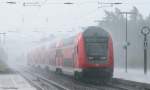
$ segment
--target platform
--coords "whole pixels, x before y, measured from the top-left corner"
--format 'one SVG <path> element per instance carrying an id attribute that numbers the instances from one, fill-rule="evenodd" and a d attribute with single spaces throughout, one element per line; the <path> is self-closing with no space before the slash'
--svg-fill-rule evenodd
<path id="1" fill-rule="evenodd" d="M 24 78 L 17 74 L 2 74 L 4 75 L 0 75 L 0 90 L 36 90 L 36 88 L 35 88 L 28 83 Z"/>
<path id="2" fill-rule="evenodd" d="M 128 69 L 128 72 L 125 72 L 125 69 L 119 68 L 115 68 L 114 73 L 114 77 L 116 78 L 120 78 L 121 79 L 133 81 L 145 83 L 150 84 L 150 71 L 147 72 L 147 74 L 144 74 L 144 70 L 142 69 Z"/>

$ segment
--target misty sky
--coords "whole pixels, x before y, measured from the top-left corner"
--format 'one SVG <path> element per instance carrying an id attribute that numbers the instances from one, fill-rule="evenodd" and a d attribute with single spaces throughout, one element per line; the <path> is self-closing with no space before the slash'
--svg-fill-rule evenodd
<path id="1" fill-rule="evenodd" d="M 1 3 L 0 8 L 1 13 L 0 16 L 0 28 L 2 28 L 1 31 L 5 30 L 5 28 L 11 30 L 26 30 L 39 28 L 43 29 L 44 28 L 50 28 L 50 30 L 55 29 L 62 29 L 79 27 L 84 26 L 91 25 L 95 24 L 94 20 L 101 19 L 104 17 L 104 10 L 111 10 L 113 11 L 116 6 L 124 11 L 129 11 L 135 5 L 144 16 L 145 18 L 150 13 L 150 9 L 148 5 L 149 5 L 150 1 L 148 0 L 100 0 L 98 1 L 107 2 L 121 2 L 125 4 L 120 5 L 112 6 L 114 7 L 109 7 L 109 5 L 104 5 L 103 8 L 98 8 L 97 0 L 47 0 L 47 4 L 42 2 L 45 0 L 8 0 L 11 1 L 15 1 L 18 3 L 15 5 L 11 5 L 3 3 Z M 23 7 L 22 4 L 23 2 L 27 2 L 28 1 L 38 1 L 43 4 L 42 5 L 41 7 L 35 6 L 29 6 Z M 72 1 L 76 4 L 72 5 L 67 5 L 61 4 L 61 2 L 65 2 L 67 1 Z M 7 1 L 5 0 L 0 0 L 3 1 Z"/>
<path id="2" fill-rule="evenodd" d="M 4 3 L 7 0 L 0 0 L 0 29 L 1 32 L 7 32 L 7 34 L 5 38 L 5 46 L 10 60 L 14 59 L 15 60 L 22 55 L 23 50 L 28 50 L 30 46 L 35 44 L 34 41 L 38 41 L 42 38 L 47 37 L 49 37 L 50 33 L 54 33 L 58 31 L 63 31 L 78 30 L 78 28 L 87 26 L 92 25 L 96 25 L 97 23 L 93 21 L 98 20 L 100 20 L 105 16 L 104 11 L 105 10 L 115 11 L 114 10 L 115 7 L 119 8 L 123 11 L 130 11 L 134 5 L 135 6 L 137 7 L 144 17 L 148 16 L 150 12 L 150 8 L 149 7 L 150 1 L 148 0 L 100 0 L 98 1 L 107 2 L 120 2 L 124 3 L 124 4 L 111 7 L 108 5 L 103 5 L 102 9 L 97 7 L 99 7 L 97 1 L 99 0 L 46 0 L 47 2 L 43 3 L 44 0 L 8 0 L 11 1 L 16 1 L 17 5 L 11 5 Z M 43 6 L 25 6 L 27 7 L 22 6 L 22 3 L 28 1 L 36 1 L 40 2 Z M 65 5 L 62 3 L 67 1 L 72 1 L 76 4 L 72 5 Z M 33 31 L 43 31 L 41 32 L 35 32 Z M 58 33 L 62 33 L 64 32 L 60 32 Z"/>

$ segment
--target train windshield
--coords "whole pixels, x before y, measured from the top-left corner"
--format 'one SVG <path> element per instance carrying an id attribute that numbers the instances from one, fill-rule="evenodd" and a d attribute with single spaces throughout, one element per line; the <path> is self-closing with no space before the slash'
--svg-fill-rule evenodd
<path id="1" fill-rule="evenodd" d="M 84 33 L 85 48 L 87 56 L 89 61 L 92 61 L 93 64 L 93 62 L 95 63 L 99 63 L 97 62 L 102 63 L 106 63 L 107 61 L 108 44 L 109 34 L 104 30 L 100 28 L 91 28 L 87 29 Z"/>
<path id="2" fill-rule="evenodd" d="M 106 57 L 107 56 L 107 52 L 108 44 L 107 46 L 108 38 L 106 37 L 86 37 L 85 41 L 86 43 L 86 48 L 88 57 L 89 56 L 95 56 Z"/>

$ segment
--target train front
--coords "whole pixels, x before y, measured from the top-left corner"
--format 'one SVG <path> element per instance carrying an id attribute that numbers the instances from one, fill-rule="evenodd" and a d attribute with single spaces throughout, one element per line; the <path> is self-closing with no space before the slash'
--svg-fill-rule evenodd
<path id="1" fill-rule="evenodd" d="M 80 68 L 80 72 L 77 71 L 75 76 L 77 77 L 78 76 L 90 79 L 106 79 L 108 80 L 112 78 L 113 74 L 113 48 L 112 41 L 111 37 L 109 33 L 103 29 L 99 27 L 98 27 L 93 26 L 89 27 L 81 34 L 79 39 L 78 40 L 78 58 L 77 65 L 78 63 L 78 68 Z"/>

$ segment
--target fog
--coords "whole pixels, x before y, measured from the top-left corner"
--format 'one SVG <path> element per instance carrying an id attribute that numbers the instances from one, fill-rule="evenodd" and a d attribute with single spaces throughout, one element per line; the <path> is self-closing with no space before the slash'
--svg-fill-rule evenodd
<path id="1" fill-rule="evenodd" d="M 65 5 L 60 3 L 66 2 L 68 0 L 58 1 L 60 0 L 53 1 L 49 1 L 44 4 L 42 0 L 35 0 L 40 2 L 42 6 L 23 6 L 20 4 L 28 0 L 19 1 L 21 0 L 16 0 L 17 4 L 13 5 L 2 4 L 0 7 L 1 12 L 0 17 L 0 26 L 1 24 L 0 31 L 6 33 L 6 36 L 1 35 L 1 44 L 7 54 L 8 58 L 7 63 L 11 65 L 21 64 L 22 65 L 26 64 L 26 55 L 29 50 L 46 41 L 51 41 L 54 39 L 58 38 L 75 33 L 80 31 L 84 28 L 88 26 L 96 25 L 100 26 L 104 28 L 112 34 L 114 44 L 115 60 L 115 66 L 124 68 L 125 56 L 125 51 L 123 48 L 123 44 L 125 41 L 125 17 L 117 13 L 123 11 L 132 11 L 136 12 L 134 6 L 136 7 L 137 12 L 135 20 L 130 14 L 128 17 L 128 38 L 130 45 L 128 48 L 128 63 L 129 67 L 136 68 L 143 68 L 143 37 L 140 33 L 141 28 L 144 24 L 149 26 L 149 17 L 150 11 L 147 3 L 150 1 L 146 0 L 141 1 L 139 0 L 112 0 L 112 2 L 122 2 L 122 5 L 115 5 L 112 7 L 109 5 L 105 5 L 99 8 L 98 7 L 97 0 L 83 0 L 83 2 L 80 0 L 71 0 L 76 4 L 72 5 Z M 150 44 L 148 44 L 148 60 L 150 60 Z M 100 23 L 96 22 L 96 20 L 105 21 Z M 111 2 L 108 0 L 101 0 L 104 2 Z"/>
<path id="2" fill-rule="evenodd" d="M 149 15 L 148 17 L 144 19 L 142 15 L 136 7 L 132 7 L 134 8 L 129 11 L 135 14 L 128 15 L 128 19 L 127 24 L 128 25 L 127 29 L 128 31 L 127 36 L 128 42 L 131 44 L 128 47 L 128 53 L 127 51 L 128 58 L 127 56 L 128 63 L 128 67 L 137 68 L 143 68 L 144 62 L 144 47 L 143 43 L 144 41 L 144 37 L 141 33 L 141 30 L 143 26 L 149 26 Z M 120 9 L 116 8 L 114 12 L 106 11 L 106 16 L 103 21 L 104 22 L 100 22 L 99 25 L 105 28 L 111 32 L 113 39 L 114 43 L 115 61 L 116 62 L 115 65 L 123 68 L 124 66 L 125 68 L 125 50 L 124 46 L 125 42 L 126 22 L 126 18 L 124 16 L 119 13 L 122 12 Z M 149 54 L 149 50 L 150 46 L 148 43 L 148 49 L 147 47 L 148 53 L 148 60 L 150 59 Z M 150 64 L 149 60 L 148 62 L 148 66 Z M 149 39 L 149 36 L 148 37 Z M 149 40 L 148 41 L 149 43 Z"/>

